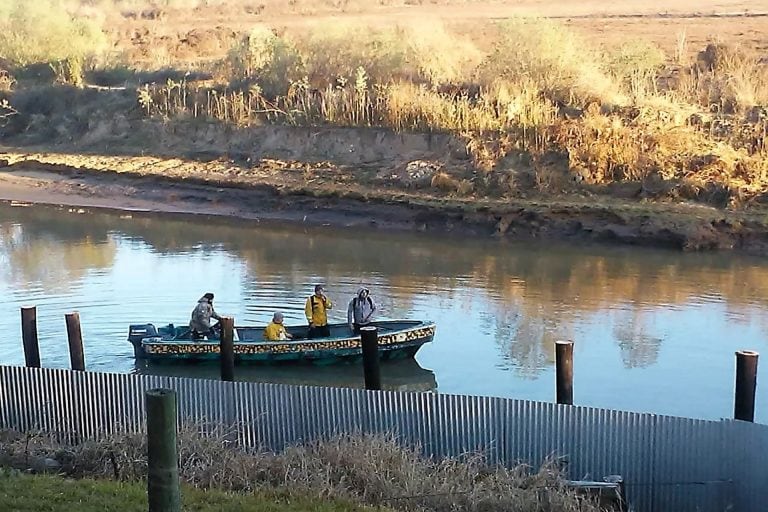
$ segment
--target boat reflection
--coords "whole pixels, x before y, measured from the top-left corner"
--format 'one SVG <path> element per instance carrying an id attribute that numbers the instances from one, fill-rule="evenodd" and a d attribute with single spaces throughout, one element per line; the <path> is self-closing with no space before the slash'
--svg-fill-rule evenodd
<path id="1" fill-rule="evenodd" d="M 241 381 L 296 385 L 332 387 L 364 388 L 362 364 L 341 364 L 325 366 L 280 366 L 238 365 L 235 369 L 236 380 Z M 417 361 L 411 358 L 407 359 L 381 362 L 382 387 L 386 390 L 409 391 L 437 391 L 437 382 L 433 371 L 421 367 Z M 214 362 L 194 365 L 137 361 L 131 373 L 136 374 L 196 378 L 218 380 L 220 375 L 220 366 Z"/>

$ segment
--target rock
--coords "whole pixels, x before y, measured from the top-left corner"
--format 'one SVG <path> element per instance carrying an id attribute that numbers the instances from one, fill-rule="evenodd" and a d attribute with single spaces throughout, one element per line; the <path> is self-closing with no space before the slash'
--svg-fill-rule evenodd
<path id="1" fill-rule="evenodd" d="M 61 464 L 57 460 L 50 458 L 44 458 L 43 463 L 43 467 L 46 472 L 55 472 L 61 470 Z"/>
<path id="2" fill-rule="evenodd" d="M 408 188 L 419 188 L 431 186 L 433 179 L 443 166 L 438 162 L 422 160 L 416 160 L 407 163 L 406 165 L 388 172 L 383 177 L 388 180 L 399 183 Z"/>

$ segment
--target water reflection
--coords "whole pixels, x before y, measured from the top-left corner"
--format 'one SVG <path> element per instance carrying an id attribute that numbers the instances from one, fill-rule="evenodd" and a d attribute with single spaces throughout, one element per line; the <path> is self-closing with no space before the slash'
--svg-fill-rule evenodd
<path id="1" fill-rule="evenodd" d="M 343 364 L 331 366 L 284 366 L 238 365 L 236 371 L 236 380 L 241 381 L 314 386 L 333 386 L 353 388 L 364 388 L 362 366 L 355 364 Z M 404 391 L 437 391 L 437 383 L 434 372 L 421 367 L 414 359 L 381 362 L 382 389 Z M 143 362 L 137 362 L 131 372 L 139 374 L 170 376 L 189 376 L 200 378 L 218 380 L 221 373 L 217 364 L 179 365 Z"/>
<path id="2" fill-rule="evenodd" d="M 330 318 L 335 321 L 345 319 L 345 305 L 360 284 L 367 284 L 380 304 L 383 318 L 412 317 L 438 321 L 436 342 L 423 348 L 417 357 L 444 391 L 550 399 L 555 339 L 576 340 L 576 365 L 589 370 L 576 371 L 577 398 L 583 403 L 683 414 L 672 402 L 658 403 L 672 388 L 683 395 L 708 389 L 720 406 L 687 405 L 690 415 L 729 409 L 733 349 L 760 348 L 767 342 L 768 265 L 765 260 L 725 254 L 687 254 L 631 248 L 581 248 L 445 238 L 235 221 L 74 212 L 51 208 L 13 208 L 0 204 L 0 290 L 11 302 L 0 322 L 5 332 L 19 332 L 17 305 L 33 301 L 40 306 L 41 339 L 50 344 L 42 355 L 46 366 L 66 366 L 66 348 L 63 344 L 63 312 L 79 308 L 83 322 L 89 368 L 132 372 L 133 360 L 125 336 L 129 322 L 184 323 L 201 292 L 216 291 L 219 312 L 233 314 L 240 324 L 265 324 L 274 310 L 284 311 L 288 324 L 303 323 L 303 303 L 315 282 L 323 281 L 337 305 Z M 310 379 L 306 383 L 349 382 L 343 370 L 309 375 L 252 369 L 243 375 L 274 381 Z M 0 361 L 14 363 L 22 361 L 17 342 L 0 344 Z M 631 398 L 613 403 L 622 386 L 635 390 Z M 693 367 L 688 370 L 677 368 L 682 360 Z M 645 392 L 635 392 L 640 376 Z"/>
<path id="3" fill-rule="evenodd" d="M 90 270 L 107 269 L 112 266 L 116 252 L 116 246 L 113 240 L 108 237 L 107 232 L 94 232 L 79 223 L 64 223 L 64 231 L 58 231 L 59 223 L 54 223 L 55 228 L 51 230 L 48 223 L 21 224 L 16 222 L 3 222 L 0 214 L 0 275 L 3 280 L 15 286 L 41 286 L 49 289 L 64 290 L 77 283 Z"/>

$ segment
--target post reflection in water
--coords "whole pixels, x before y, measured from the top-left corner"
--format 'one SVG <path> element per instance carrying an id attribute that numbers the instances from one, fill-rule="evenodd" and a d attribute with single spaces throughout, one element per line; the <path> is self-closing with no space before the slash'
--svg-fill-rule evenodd
<path id="1" fill-rule="evenodd" d="M 575 404 L 711 418 L 727 417 L 732 409 L 734 350 L 765 348 L 767 331 L 768 261 L 725 253 L 691 254 L 635 248 L 572 247 L 562 244 L 532 244 L 297 226 L 268 225 L 234 220 L 76 212 L 48 207 L 19 208 L 0 204 L 0 290 L 6 302 L 0 326 L 7 335 L 0 344 L 1 364 L 23 364 L 18 308 L 23 304 L 37 304 L 43 366 L 68 367 L 63 313 L 80 310 L 88 369 L 96 371 L 142 372 L 217 377 L 218 366 L 147 367 L 136 363 L 126 336 L 129 323 L 186 323 L 198 297 L 207 291 L 215 292 L 217 312 L 235 316 L 238 325 L 265 325 L 274 311 L 283 311 L 288 325 L 304 324 L 303 304 L 316 282 L 323 282 L 335 305 L 329 320 L 346 321 L 346 304 L 362 283 L 371 289 L 383 319 L 404 318 L 429 319 L 438 322 L 435 342 L 422 348 L 414 361 L 388 367 L 394 387 L 545 400 L 554 400 L 554 342 L 561 338 L 575 341 Z M 238 378 L 261 381 L 362 387 L 361 367 L 353 366 L 324 368 L 238 367 Z M 768 420 L 768 411 L 757 410 L 758 419 Z"/>

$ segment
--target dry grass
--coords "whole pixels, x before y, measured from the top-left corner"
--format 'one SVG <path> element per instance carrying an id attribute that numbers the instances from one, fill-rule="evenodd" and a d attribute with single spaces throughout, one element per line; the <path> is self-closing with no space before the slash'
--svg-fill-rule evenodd
<path id="1" fill-rule="evenodd" d="M 764 65 L 738 51 L 717 47 L 688 67 L 679 68 L 675 79 L 662 83 L 658 79 L 665 70 L 666 56 L 655 46 L 634 40 L 609 51 L 597 51 L 553 21 L 534 18 L 508 21 L 500 25 L 500 38 L 493 51 L 480 60 L 477 49 L 456 37 L 451 45 L 444 29 L 420 33 L 411 27 L 371 30 L 341 26 L 294 40 L 259 27 L 231 53 L 229 61 L 240 83 L 215 89 L 194 89 L 185 83 L 148 87 L 140 93 L 147 113 L 171 118 L 176 116 L 211 117 L 242 126 L 266 121 L 298 125 L 379 126 L 402 131 L 436 131 L 457 133 L 480 142 L 473 144 L 475 161 L 484 172 L 492 172 L 497 162 L 512 150 L 529 151 L 534 157 L 548 151 L 566 151 L 572 174 L 592 184 L 659 179 L 671 182 L 676 195 L 732 206 L 767 192 L 764 158 L 766 120 L 755 113 L 754 106 L 768 104 L 768 81 Z M 438 178 L 437 189 L 454 191 L 471 189 Z M 557 176 L 548 176 L 542 183 L 558 181 Z"/>
<path id="2" fill-rule="evenodd" d="M 52 63 L 65 61 L 69 59 L 83 59 L 103 49 L 106 45 L 106 39 L 99 25 L 89 19 L 73 16 L 58 2 L 51 0 L 43 0 L 30 3 L 22 0 L 6 0 L 3 7 L 4 12 L 0 12 L 0 55 L 10 63 L 21 66 L 39 63 Z"/>
<path id="3" fill-rule="evenodd" d="M 147 116 L 178 120 L 208 118 L 241 127 L 263 123 L 389 128 L 397 131 L 448 132 L 468 140 L 473 162 L 485 181 L 478 187 L 438 178 L 435 188 L 452 193 L 491 193 L 494 184 L 501 184 L 500 195 L 516 192 L 507 175 L 494 175 L 509 152 L 525 151 L 534 163 L 551 154 L 566 155 L 569 166 L 566 171 L 536 168 L 539 191 L 562 189 L 552 183 L 573 183 L 577 179 L 592 185 L 625 181 L 642 182 L 663 180 L 667 197 L 695 199 L 733 207 L 768 195 L 765 152 L 768 128 L 768 66 L 751 53 L 721 45 L 710 45 L 695 62 L 688 60 L 687 35 L 682 31 L 671 58 L 651 43 L 628 40 L 615 47 L 595 47 L 557 21 L 541 18 L 514 18 L 487 28 L 496 40 L 492 47 L 481 50 L 472 40 L 437 23 L 407 23 L 385 27 L 340 22 L 312 27 L 293 35 L 261 24 L 242 37 L 219 63 L 199 71 L 213 71 L 214 79 L 206 82 L 179 80 L 140 86 L 136 91 L 138 103 Z M 34 45 L 17 45 L 16 62 L 51 61 L 63 81 L 79 85 L 85 64 L 81 42 L 71 44 L 71 57 L 51 50 L 29 51 Z M 24 38 L 24 23 L 0 37 L 0 41 L 40 41 L 40 37 Z M 142 2 L 105 2 L 105 8 L 142 7 Z M 172 64 L 174 55 L 165 52 L 161 61 Z"/>
<path id="4" fill-rule="evenodd" d="M 557 510 L 562 512 L 597 511 L 598 507 L 567 490 L 559 473 L 550 465 L 533 472 L 525 466 L 508 469 L 490 464 L 480 454 L 469 454 L 459 459 L 432 460 L 421 456 L 418 451 L 402 447 L 394 439 L 384 436 L 345 436 L 289 448 L 280 454 L 263 451 L 247 453 L 228 442 L 231 436 L 222 429 L 199 428 L 183 430 L 180 434 L 180 474 L 182 479 L 195 487 L 243 491 L 277 491 L 324 498 L 345 499 L 364 504 L 389 506 L 399 510 L 458 510 L 477 511 L 504 510 L 525 512 Z M 61 463 L 61 470 L 69 476 L 107 478 L 134 481 L 146 478 L 146 444 L 143 436 L 116 436 L 109 441 L 72 444 L 56 441 L 53 436 L 17 434 L 5 431 L 1 457 L 17 466 L 28 466 L 31 459 L 52 458 Z"/>

